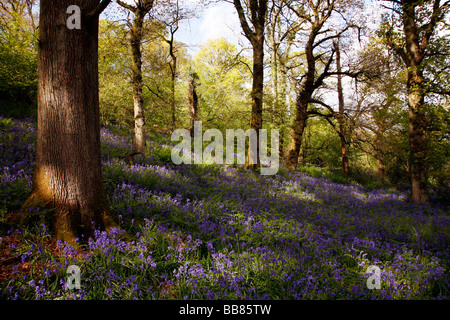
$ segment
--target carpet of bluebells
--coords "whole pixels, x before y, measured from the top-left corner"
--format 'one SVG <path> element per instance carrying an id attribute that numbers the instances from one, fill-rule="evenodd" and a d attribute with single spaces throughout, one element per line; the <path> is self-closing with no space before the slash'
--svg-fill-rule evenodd
<path id="1" fill-rule="evenodd" d="M 155 133 L 148 137 L 148 154 L 133 165 L 119 156 L 132 151 L 132 137 L 124 128 L 110 126 L 101 128 L 104 183 L 111 208 L 120 220 L 120 229 L 98 233 L 76 249 L 65 243 L 52 240 L 48 227 L 48 213 L 35 210 L 34 214 L 40 218 L 36 224 L 23 229 L 8 226 L 5 218 L 8 212 L 18 209 L 30 193 L 36 140 L 36 125 L 30 120 L 14 120 L 0 117 L 0 252 L 7 252 L 10 259 L 1 266 L 10 273 L 0 278 L 0 299 L 448 299 L 450 295 L 449 209 L 438 205 L 421 206 L 408 203 L 405 193 L 384 189 L 367 189 L 361 185 L 335 182 L 326 176 L 314 176 L 304 172 L 291 172 L 281 169 L 275 176 L 265 176 L 233 166 L 201 165 L 173 165 L 170 160 L 171 147 L 170 136 Z M 69 265 L 78 265 L 81 270 L 81 289 L 68 290 L 66 271 Z M 381 289 L 368 289 L 366 269 L 373 264 L 381 269 Z"/>

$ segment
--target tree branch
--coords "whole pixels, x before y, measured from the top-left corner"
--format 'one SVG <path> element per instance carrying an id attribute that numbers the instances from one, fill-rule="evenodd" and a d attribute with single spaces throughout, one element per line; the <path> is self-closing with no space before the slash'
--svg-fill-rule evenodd
<path id="1" fill-rule="evenodd" d="M 381 4 L 382 7 L 386 9 L 394 11 L 396 13 L 401 16 L 402 14 L 402 12 L 394 8 L 386 6 L 386 5 Z"/>
<path id="2" fill-rule="evenodd" d="M 137 8 L 138 7 L 135 7 L 126 3 L 122 2 L 121 0 L 117 0 L 117 3 L 121 6 L 129 10 L 134 13 L 136 12 Z"/>
<path id="3" fill-rule="evenodd" d="M 144 87 L 145 87 L 152 93 L 157 97 L 165 102 L 164 96 L 163 98 L 158 92 L 156 92 L 149 87 L 146 83 L 143 83 Z"/>
<path id="4" fill-rule="evenodd" d="M 308 115 L 311 116 L 319 116 L 325 118 L 325 119 L 333 117 L 333 115 L 329 114 L 324 114 L 322 113 L 317 110 L 310 110 L 309 112 L 308 110 Z"/>
<path id="5" fill-rule="evenodd" d="M 429 94 L 430 93 L 442 95 L 450 95 L 450 90 L 442 90 L 432 89 L 428 89 Z"/>
<path id="6" fill-rule="evenodd" d="M 320 113 L 316 113 L 319 115 L 325 117 L 333 117 L 335 116 L 335 112 L 332 107 L 327 104 L 324 102 L 320 100 L 314 99 L 310 99 L 309 103 L 318 104 L 324 107 L 330 111 L 332 113 L 327 115 L 325 115 Z M 309 114 L 309 112 L 314 113 L 312 112 L 317 112 L 317 110 L 312 110 L 308 112 Z"/>
<path id="7" fill-rule="evenodd" d="M 400 47 L 396 45 L 393 41 L 393 36 L 391 32 L 389 30 L 386 34 L 388 45 L 391 49 L 392 49 L 402 58 L 403 62 L 407 65 L 409 65 L 409 60 L 407 55 L 403 48 Z"/>
<path id="8" fill-rule="evenodd" d="M 256 40 L 255 33 L 253 32 L 248 24 L 246 17 L 242 6 L 240 0 L 234 0 L 234 4 L 238 14 L 240 22 L 241 25 L 245 35 L 249 41 L 253 44 Z"/>
<path id="9" fill-rule="evenodd" d="M 421 31 L 425 31 L 425 35 L 422 40 L 421 44 L 421 48 L 423 52 L 424 51 L 428 44 L 429 40 L 431 37 L 439 20 L 442 19 L 441 11 L 445 4 L 441 7 L 440 4 L 440 0 L 435 0 L 433 6 L 433 12 L 431 17 L 430 22 L 424 25 L 420 28 Z"/>
<path id="10" fill-rule="evenodd" d="M 351 26 L 347 26 L 347 27 L 337 33 L 333 35 L 331 35 L 321 39 L 313 45 L 313 48 L 315 48 L 325 42 L 329 40 L 335 39 L 341 37 L 342 34 L 347 31 L 350 27 Z M 325 33 L 324 31 L 323 33 Z"/>
<path id="11" fill-rule="evenodd" d="M 102 0 L 97 6 L 94 10 L 89 13 L 88 14 L 88 19 L 93 18 L 98 16 L 104 11 L 111 1 L 112 0 Z"/>
<path id="12" fill-rule="evenodd" d="M 322 85 L 325 78 L 331 74 L 328 71 L 332 63 L 335 51 L 333 48 L 332 51 L 330 58 L 329 58 L 327 63 L 325 66 L 324 70 L 320 76 L 317 79 L 314 84 L 314 88 L 318 88 Z"/>

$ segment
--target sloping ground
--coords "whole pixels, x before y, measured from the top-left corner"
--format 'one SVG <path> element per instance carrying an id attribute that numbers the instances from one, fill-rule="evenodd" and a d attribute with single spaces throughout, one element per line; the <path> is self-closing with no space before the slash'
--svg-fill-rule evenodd
<path id="1" fill-rule="evenodd" d="M 108 233 L 100 232 L 78 252 L 66 244 L 52 241 L 45 224 L 46 213 L 42 213 L 42 222 L 25 230 L 12 230 L 2 223 L 0 243 L 0 296 L 7 299 L 132 299 L 246 299 L 429 299 L 450 298 L 449 259 L 450 219 L 444 209 L 434 206 L 419 206 L 407 202 L 404 194 L 385 190 L 367 190 L 360 185 L 334 183 L 327 179 L 314 178 L 304 173 L 280 171 L 276 176 L 263 176 L 233 167 L 185 165 L 175 166 L 170 162 L 171 138 L 160 134 L 149 137 L 149 151 L 146 159 L 138 159 L 131 165 L 117 156 L 125 154 L 132 149 L 131 137 L 115 126 L 101 130 L 104 171 L 104 181 L 111 207 L 120 218 L 122 229 Z M 30 191 L 35 143 L 35 127 L 32 121 L 11 121 L 0 117 L 0 217 L 20 206 Z M 73 291 L 66 289 L 66 268 L 73 264 L 80 265 L 82 289 Z M 368 289 L 366 269 L 372 265 L 379 267 L 381 272 L 381 289 Z M 132 241 L 121 236 L 126 230 Z"/>

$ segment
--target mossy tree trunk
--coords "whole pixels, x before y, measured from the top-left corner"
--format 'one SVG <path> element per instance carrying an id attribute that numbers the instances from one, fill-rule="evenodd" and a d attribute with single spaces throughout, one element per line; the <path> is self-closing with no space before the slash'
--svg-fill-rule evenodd
<path id="1" fill-rule="evenodd" d="M 445 21 L 446 14 L 448 7 L 448 1 L 441 4 L 440 0 L 421 1 L 409 0 L 394 1 L 399 7 L 394 11 L 398 16 L 403 26 L 401 39 L 394 39 L 395 35 L 390 30 L 385 34 L 387 43 L 403 61 L 407 71 L 407 86 L 409 113 L 409 135 L 410 153 L 409 166 L 411 186 L 410 200 L 416 203 L 428 203 L 429 199 L 428 193 L 427 158 L 428 147 L 427 140 L 427 125 L 425 97 L 428 92 L 424 71 L 428 49 L 435 33 L 438 24 Z M 424 16 L 423 6 L 428 6 Z"/>

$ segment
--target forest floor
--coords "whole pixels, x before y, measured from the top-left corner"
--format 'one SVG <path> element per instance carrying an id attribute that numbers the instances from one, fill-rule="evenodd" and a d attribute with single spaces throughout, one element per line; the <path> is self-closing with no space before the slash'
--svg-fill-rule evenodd
<path id="1" fill-rule="evenodd" d="M 324 175 L 312 175 L 307 172 L 291 172 L 281 169 L 275 176 L 263 176 L 240 168 L 211 165 L 173 165 L 170 157 L 172 146 L 169 135 L 153 134 L 148 137 L 148 152 L 145 158 L 136 158 L 133 165 L 119 157 L 132 151 L 132 136 L 122 128 L 114 126 L 103 127 L 101 131 L 104 183 L 111 208 L 120 220 L 120 229 L 97 233 L 77 250 L 66 243 L 54 241 L 48 231 L 48 213 L 35 210 L 40 222 L 24 229 L 12 228 L 6 222 L 6 214 L 18 208 L 30 194 L 36 141 L 36 127 L 34 121 L 0 118 L 0 299 L 282 299 L 450 299 L 450 225 L 449 208 L 435 204 L 426 206 L 409 203 L 405 193 L 391 189 L 370 189 L 358 184 L 337 182 Z M 71 265 L 78 265 L 81 271 L 81 289 L 68 290 L 66 269 Z M 369 289 L 369 266 L 376 266 L 380 272 L 380 289 Z"/>

